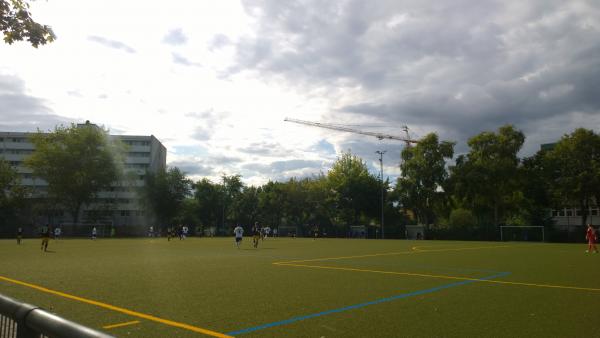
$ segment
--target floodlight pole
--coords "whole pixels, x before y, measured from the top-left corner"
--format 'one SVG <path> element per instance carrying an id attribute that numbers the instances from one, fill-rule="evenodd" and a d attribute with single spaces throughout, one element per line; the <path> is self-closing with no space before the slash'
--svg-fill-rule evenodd
<path id="1" fill-rule="evenodd" d="M 381 219 L 380 223 L 381 227 L 381 239 L 385 239 L 384 230 L 384 194 L 383 173 L 383 156 L 386 152 L 385 150 L 383 151 L 379 151 L 379 150 L 375 152 L 380 155 L 379 161 L 380 163 L 380 173 L 381 195 Z"/>

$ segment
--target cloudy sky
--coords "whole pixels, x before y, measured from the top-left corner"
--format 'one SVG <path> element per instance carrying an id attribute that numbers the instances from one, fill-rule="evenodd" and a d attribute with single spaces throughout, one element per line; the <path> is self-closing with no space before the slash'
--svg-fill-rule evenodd
<path id="1" fill-rule="evenodd" d="M 552 142 L 579 126 L 597 130 L 600 125 L 600 1 L 585 1 L 473 1 L 385 0 L 361 1 L 111 1 L 50 0 L 33 2 L 31 9 L 35 20 L 52 26 L 58 38 L 54 43 L 34 49 L 26 43 L 0 44 L 0 131 L 51 130 L 55 125 L 88 120 L 108 128 L 114 134 L 155 135 L 168 148 L 167 164 L 178 166 L 194 178 L 207 177 L 216 180 L 223 174 L 240 174 L 249 185 L 325 172 L 340 153 L 348 150 L 362 157 L 376 174 L 379 167 L 377 150 L 384 150 L 385 176 L 396 177 L 402 143 L 284 122 L 285 117 L 348 125 L 355 129 L 403 136 L 402 125 L 409 125 L 411 138 L 435 132 L 443 139 L 457 142 L 456 153 L 467 152 L 466 140 L 480 132 L 495 130 L 505 123 L 513 124 L 528 136 L 522 154 L 532 155 L 542 143 Z"/>

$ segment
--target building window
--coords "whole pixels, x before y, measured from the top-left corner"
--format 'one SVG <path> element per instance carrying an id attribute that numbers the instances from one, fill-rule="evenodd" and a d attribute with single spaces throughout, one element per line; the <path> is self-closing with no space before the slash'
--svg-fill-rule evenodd
<path id="1" fill-rule="evenodd" d="M 590 215 L 593 216 L 598 216 L 599 212 L 599 210 L 594 208 L 592 209 L 591 210 Z"/>
<path id="2" fill-rule="evenodd" d="M 129 155 L 127 156 L 134 157 L 149 157 L 149 153 L 147 152 L 131 152 L 127 154 Z"/>
<path id="3" fill-rule="evenodd" d="M 558 212 L 558 216 L 563 217 L 565 216 L 565 211 L 564 209 L 560 209 Z"/>
<path id="4" fill-rule="evenodd" d="M 567 209 L 566 212 L 566 216 L 568 217 L 572 217 L 573 215 L 573 210 L 571 209 Z"/>
<path id="5" fill-rule="evenodd" d="M 582 216 L 582 212 L 581 209 L 577 208 L 576 210 L 575 208 L 575 212 L 576 216 L 580 216 L 578 217 Z"/>
<path id="6" fill-rule="evenodd" d="M 128 210 L 121 210 L 120 214 L 125 217 L 128 216 L 130 216 L 130 211 Z"/>

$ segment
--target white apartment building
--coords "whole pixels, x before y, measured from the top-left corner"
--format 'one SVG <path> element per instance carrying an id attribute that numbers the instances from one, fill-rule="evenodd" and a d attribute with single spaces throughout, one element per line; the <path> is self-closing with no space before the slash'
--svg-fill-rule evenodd
<path id="1" fill-rule="evenodd" d="M 117 230 L 121 228 L 127 228 L 126 233 L 135 233 L 134 228 L 146 227 L 148 221 L 137 194 L 136 189 L 144 185 L 144 177 L 147 172 L 155 173 L 166 168 L 166 149 L 155 136 L 110 135 L 110 137 L 119 139 L 127 145 L 127 151 L 123 165 L 126 175 L 130 180 L 125 184 L 117 181 L 109 191 L 101 192 L 98 197 L 98 202 L 84 208 L 79 218 L 81 223 L 96 224 L 104 226 L 108 229 L 114 226 Z M 34 196 L 44 196 L 48 186 L 47 182 L 32 175 L 32 170 L 23 164 L 24 159 L 35 151 L 35 146 L 28 140 L 32 133 L 20 132 L 0 132 L 0 158 L 3 158 L 13 166 L 21 176 L 21 184 L 31 188 Z M 58 211 L 52 215 L 39 215 L 31 222 L 39 224 L 48 223 L 67 226 L 72 221 L 72 217 L 64 211 Z"/>

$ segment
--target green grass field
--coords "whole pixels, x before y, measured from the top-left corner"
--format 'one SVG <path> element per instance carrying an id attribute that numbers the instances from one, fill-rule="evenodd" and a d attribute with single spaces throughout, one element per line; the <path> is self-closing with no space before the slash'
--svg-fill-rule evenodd
<path id="1" fill-rule="evenodd" d="M 47 309 L 59 315 L 118 337 L 202 337 L 217 336 L 258 337 L 577 337 L 600 335 L 600 254 L 585 254 L 585 244 L 557 244 L 384 240 L 306 239 L 270 238 L 261 243 L 258 249 L 251 248 L 251 239 L 245 238 L 241 249 L 236 249 L 232 238 L 190 238 L 183 240 L 147 239 L 51 240 L 48 253 L 40 251 L 40 239 L 26 239 L 19 247 L 14 240 L 0 240 L 0 293 Z M 129 325 L 105 328 L 124 323 Z"/>

